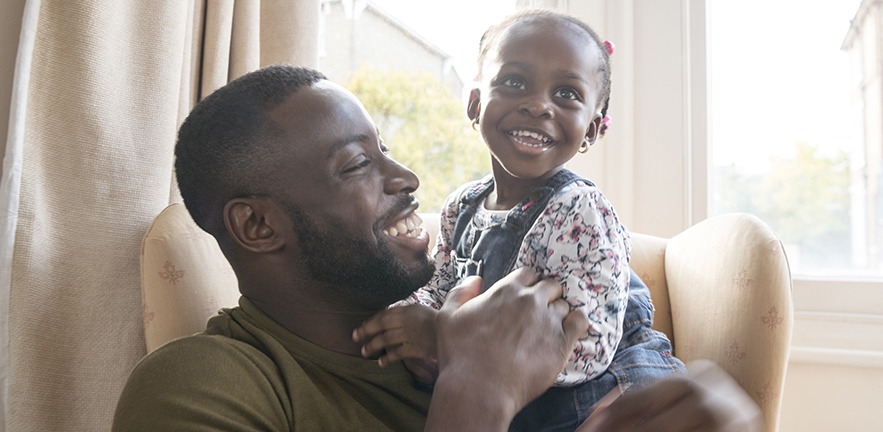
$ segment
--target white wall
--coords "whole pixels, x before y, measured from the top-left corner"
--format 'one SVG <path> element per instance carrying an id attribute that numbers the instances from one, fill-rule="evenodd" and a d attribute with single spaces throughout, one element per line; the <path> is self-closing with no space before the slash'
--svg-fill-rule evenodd
<path id="1" fill-rule="evenodd" d="M 674 1 L 591 0 L 569 3 L 570 12 L 588 21 L 601 36 L 614 42 L 616 47 L 612 60 L 613 79 L 610 114 L 613 120 L 612 130 L 585 155 L 580 155 L 569 165 L 575 170 L 593 179 L 612 200 L 631 230 L 661 236 L 671 236 L 706 217 L 707 201 L 706 173 L 707 169 L 706 73 L 704 49 L 704 2 Z"/>
<path id="2" fill-rule="evenodd" d="M 569 12 L 589 22 L 602 37 L 614 41 L 617 48 L 612 59 L 613 91 L 611 102 L 612 130 L 585 155 L 579 155 L 570 167 L 599 183 L 632 231 L 668 237 L 707 217 L 709 156 L 707 69 L 705 0 L 580 0 L 567 2 Z M 883 431 L 883 418 L 879 411 L 883 401 L 883 284 L 879 281 L 795 280 L 793 290 L 795 309 L 794 332 L 780 423 L 782 431 Z"/>
<path id="3" fill-rule="evenodd" d="M 883 431 L 883 418 L 879 411 L 883 405 L 883 289 L 880 281 L 796 280 L 794 288 L 795 320 L 790 361 L 786 382 L 781 425 L 783 431 Z"/>

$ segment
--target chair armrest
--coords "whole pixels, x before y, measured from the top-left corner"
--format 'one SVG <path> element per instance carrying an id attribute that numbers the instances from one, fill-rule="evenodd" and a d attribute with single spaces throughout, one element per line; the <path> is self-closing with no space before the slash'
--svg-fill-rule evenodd
<path id="1" fill-rule="evenodd" d="M 764 413 L 767 430 L 776 430 L 792 333 L 793 313 L 790 270 L 782 243 L 772 230 L 758 218 L 747 214 L 730 214 L 708 218 L 670 239 L 666 249 L 665 266 L 672 308 L 673 328 L 677 343 L 676 355 L 684 361 L 701 358 L 714 360 L 731 374 L 756 401 Z"/>

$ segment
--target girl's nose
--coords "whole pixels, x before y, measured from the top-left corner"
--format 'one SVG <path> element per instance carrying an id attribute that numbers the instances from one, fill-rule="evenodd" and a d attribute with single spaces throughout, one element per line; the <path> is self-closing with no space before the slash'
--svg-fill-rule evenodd
<path id="1" fill-rule="evenodd" d="M 548 98 L 542 95 L 533 95 L 526 97 L 519 107 L 520 112 L 534 118 L 540 118 L 545 117 L 552 118 L 553 114 L 551 103 Z"/>

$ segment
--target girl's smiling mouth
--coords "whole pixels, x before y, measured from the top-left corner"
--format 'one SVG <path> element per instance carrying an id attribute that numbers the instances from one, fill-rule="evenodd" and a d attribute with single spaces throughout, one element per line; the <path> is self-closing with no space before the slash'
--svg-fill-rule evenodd
<path id="1" fill-rule="evenodd" d="M 545 149 L 550 147 L 554 144 L 554 140 L 550 137 L 542 133 L 524 129 L 516 129 L 506 133 L 514 143 L 523 148 L 525 147 L 530 150 Z"/>

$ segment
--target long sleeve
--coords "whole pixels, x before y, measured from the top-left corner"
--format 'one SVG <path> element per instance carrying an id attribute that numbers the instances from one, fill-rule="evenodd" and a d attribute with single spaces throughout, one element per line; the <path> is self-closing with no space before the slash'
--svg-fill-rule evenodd
<path id="1" fill-rule="evenodd" d="M 619 220 L 611 204 L 597 188 L 578 182 L 563 188 L 549 203 L 521 244 L 516 265 L 535 268 L 546 277 L 554 278 L 564 284 L 564 297 L 572 307 L 586 313 L 590 323 L 588 338 L 581 341 L 575 352 L 576 357 L 558 377 L 557 384 L 574 384 L 597 376 L 609 366 L 622 333 L 622 323 L 628 294 L 630 243 L 628 232 Z"/>

